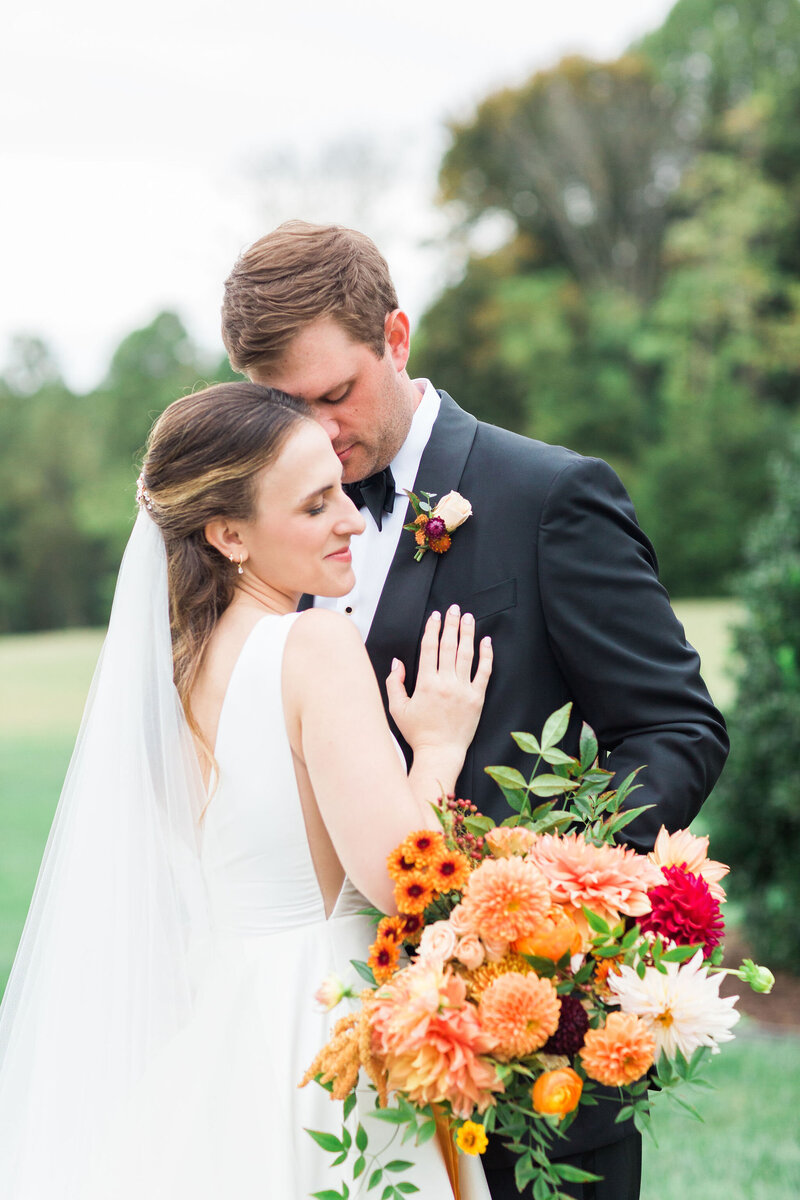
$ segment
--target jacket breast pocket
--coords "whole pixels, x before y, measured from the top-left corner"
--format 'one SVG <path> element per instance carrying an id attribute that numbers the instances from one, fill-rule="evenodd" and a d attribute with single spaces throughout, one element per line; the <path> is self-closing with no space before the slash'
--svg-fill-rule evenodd
<path id="1" fill-rule="evenodd" d="M 517 582 L 514 577 L 500 582 L 473 594 L 462 606 L 462 612 L 471 612 L 477 621 L 497 614 L 505 610 L 517 606 Z"/>

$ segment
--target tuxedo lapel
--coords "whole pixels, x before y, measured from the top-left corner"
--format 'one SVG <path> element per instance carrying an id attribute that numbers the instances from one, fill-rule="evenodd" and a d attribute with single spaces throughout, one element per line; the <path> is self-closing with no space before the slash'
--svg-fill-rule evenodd
<path id="1" fill-rule="evenodd" d="M 403 532 L 387 576 L 367 640 L 366 645 L 383 693 L 383 685 L 394 656 L 404 662 L 409 676 L 415 662 L 433 578 L 440 556 L 429 550 L 418 563 L 414 558 L 415 545 L 411 532 Z M 459 408 L 447 393 L 442 392 L 439 412 L 420 462 L 413 490 L 419 496 L 422 490 L 435 493 L 437 499 L 451 490 L 457 490 L 478 428 L 476 419 Z M 458 553 L 457 537 L 449 554 Z M 409 688 L 414 681 L 408 678 Z"/>

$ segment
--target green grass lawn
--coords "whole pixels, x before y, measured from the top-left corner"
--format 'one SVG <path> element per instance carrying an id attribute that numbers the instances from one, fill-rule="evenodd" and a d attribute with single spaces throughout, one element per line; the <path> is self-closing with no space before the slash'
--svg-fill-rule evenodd
<path id="1" fill-rule="evenodd" d="M 646 1141 L 643 1200 L 796 1200 L 800 1195 L 800 1150 L 797 1133 L 797 1112 L 800 1107 L 800 1038 L 762 1036 L 754 1025 L 743 1025 L 738 1039 L 713 1061 L 708 1075 L 718 1090 L 700 1093 L 697 1102 L 706 1120 L 703 1125 L 670 1106 L 656 1108 L 653 1125 L 659 1145 Z M 0 639 L 0 984 L 2 992 L 17 943 L 102 638 L 95 630 Z M 732 685 L 728 674 L 729 628 L 741 610 L 732 602 L 694 601 L 674 605 L 690 639 L 702 655 L 704 676 L 714 697 L 724 709 L 731 703 Z"/>
<path id="2" fill-rule="evenodd" d="M 658 1145 L 645 1138 L 642 1200 L 796 1200 L 800 1195 L 800 1142 L 797 1113 L 800 1102 L 800 1037 L 764 1035 L 743 1020 L 736 1028 L 737 1038 L 709 1063 L 706 1078 L 714 1085 L 715 1091 L 698 1091 L 689 1099 L 703 1116 L 702 1124 L 663 1099 L 654 1109 L 652 1125 Z"/>

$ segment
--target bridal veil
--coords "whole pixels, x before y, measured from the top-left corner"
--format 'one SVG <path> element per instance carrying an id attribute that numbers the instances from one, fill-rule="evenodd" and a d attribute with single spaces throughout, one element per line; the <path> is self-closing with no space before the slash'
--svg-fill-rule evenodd
<path id="1" fill-rule="evenodd" d="M 120 569 L 109 628 L 50 835 L 25 928 L 0 1013 L 0 1195 L 5 1200 L 78 1200 L 84 1171 L 150 1060 L 187 1020 L 192 1006 L 192 962 L 204 945 L 207 925 L 199 857 L 199 819 L 205 799 L 197 758 L 173 680 L 165 551 L 162 536 L 145 509 L 141 508 Z"/>

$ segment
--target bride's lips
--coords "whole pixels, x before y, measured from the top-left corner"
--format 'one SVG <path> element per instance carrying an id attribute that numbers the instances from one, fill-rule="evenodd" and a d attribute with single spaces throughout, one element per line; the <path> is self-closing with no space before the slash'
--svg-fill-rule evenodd
<path id="1" fill-rule="evenodd" d="M 352 557 L 350 547 L 347 546 L 338 551 L 325 556 L 326 559 L 333 560 L 337 562 L 349 563 Z"/>

